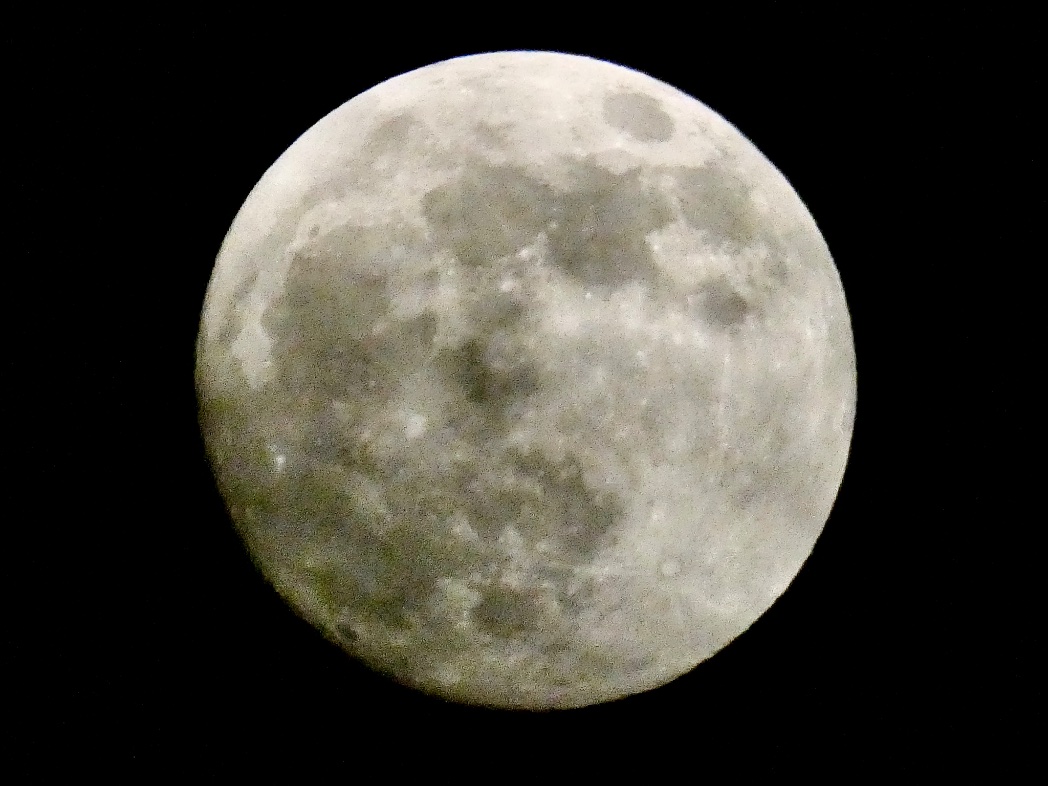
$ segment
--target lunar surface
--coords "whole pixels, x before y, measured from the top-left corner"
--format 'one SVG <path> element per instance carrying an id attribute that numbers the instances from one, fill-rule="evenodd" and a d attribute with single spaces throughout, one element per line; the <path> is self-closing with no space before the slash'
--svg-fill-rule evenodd
<path id="1" fill-rule="evenodd" d="M 291 605 L 345 651 L 404 684 L 455 701 L 505 708 L 570 708 L 612 700 L 663 685 L 694 668 L 748 628 L 785 590 L 810 553 L 828 517 L 844 472 L 854 419 L 856 374 L 850 319 L 837 269 L 813 219 L 785 178 L 740 132 L 709 108 L 665 83 L 608 62 L 553 53 L 506 52 L 453 59 L 396 77 L 354 98 L 312 126 L 264 175 L 241 208 L 220 250 L 204 306 L 196 354 L 202 430 L 216 478 L 235 524 L 261 570 Z"/>

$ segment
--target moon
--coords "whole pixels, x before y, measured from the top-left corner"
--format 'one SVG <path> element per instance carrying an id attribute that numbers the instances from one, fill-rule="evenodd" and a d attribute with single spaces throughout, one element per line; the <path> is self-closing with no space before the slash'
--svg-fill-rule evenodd
<path id="1" fill-rule="evenodd" d="M 390 79 L 340 106 L 303 134 L 266 172 L 240 209 L 218 254 L 201 317 L 196 368 L 201 427 L 213 471 L 233 522 L 262 573 L 295 610 L 346 652 L 403 684 L 455 702 L 514 709 L 572 708 L 610 701 L 665 685 L 709 658 L 752 625 L 792 583 L 825 525 L 845 471 L 855 412 L 856 370 L 850 319 L 838 271 L 814 220 L 784 176 L 733 126 L 699 101 L 643 73 L 583 56 L 517 50 L 455 58 Z"/>

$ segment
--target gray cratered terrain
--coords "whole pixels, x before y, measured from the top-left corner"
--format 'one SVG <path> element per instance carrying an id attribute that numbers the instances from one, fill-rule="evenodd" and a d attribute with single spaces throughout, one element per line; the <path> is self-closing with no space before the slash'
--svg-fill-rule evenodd
<path id="1" fill-rule="evenodd" d="M 803 564 L 827 519 L 844 471 L 855 410 L 855 358 L 844 294 L 830 254 L 810 215 L 782 175 L 734 128 L 699 102 L 648 76 L 586 57 L 511 51 L 449 60 L 393 79 L 351 100 L 312 127 L 267 172 L 239 211 L 220 252 L 206 300 L 197 350 L 202 426 L 216 477 L 235 523 L 260 568 L 292 606 L 345 650 L 407 685 L 454 700 L 502 707 L 543 708 L 583 706 L 654 688 L 688 671 L 749 627 L 781 594 Z"/>

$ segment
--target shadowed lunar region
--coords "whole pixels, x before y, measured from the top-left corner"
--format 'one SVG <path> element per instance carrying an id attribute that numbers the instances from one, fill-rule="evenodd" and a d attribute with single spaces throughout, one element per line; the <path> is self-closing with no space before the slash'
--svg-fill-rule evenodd
<path id="1" fill-rule="evenodd" d="M 310 129 L 268 170 L 244 203 L 221 247 L 206 297 L 196 352 L 200 421 L 213 471 L 233 521 L 260 569 L 294 609 L 350 654 L 404 684 L 451 700 L 504 708 L 571 708 L 612 700 L 666 684 L 715 653 L 750 626 L 791 583 L 827 520 L 844 471 L 854 419 L 857 373 L 849 317 L 837 269 L 811 216 L 783 176 L 731 124 L 694 99 L 643 74 L 590 58 L 543 52 L 505 52 L 452 59 L 389 80 L 345 103 Z"/>

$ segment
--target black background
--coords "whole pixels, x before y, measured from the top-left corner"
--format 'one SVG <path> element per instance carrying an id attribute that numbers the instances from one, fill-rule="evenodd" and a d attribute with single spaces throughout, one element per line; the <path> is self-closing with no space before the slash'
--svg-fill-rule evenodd
<path id="1" fill-rule="evenodd" d="M 19 782 L 50 779 L 56 769 L 157 779 L 178 768 L 205 780 L 231 768 L 312 770 L 344 781 L 421 766 L 430 778 L 560 777 L 563 768 L 706 778 L 835 769 L 839 777 L 992 764 L 999 772 L 1033 762 L 1043 699 L 1037 510 L 1019 501 L 1038 456 L 1025 390 L 1034 390 L 1041 350 L 1033 346 L 1035 275 L 1044 263 L 1043 131 L 1033 119 L 1045 91 L 1032 20 L 961 4 L 947 13 L 825 13 L 774 3 L 733 11 L 608 8 L 588 26 L 533 7 L 419 17 L 407 7 L 356 20 L 292 4 L 273 17 L 75 15 L 11 24 L 3 34 L 7 106 L 5 180 L 13 208 L 6 231 L 7 412 L 2 715 L 11 722 L 0 746 Z M 560 50 L 604 58 L 648 73 L 692 94 L 733 122 L 790 180 L 820 225 L 840 270 L 853 320 L 859 371 L 858 413 L 848 471 L 825 533 L 790 590 L 748 632 L 699 668 L 662 689 L 607 705 L 567 712 L 512 713 L 456 706 L 409 692 L 353 663 L 293 614 L 258 575 L 230 526 L 206 465 L 196 423 L 192 357 L 200 309 L 216 253 L 241 203 L 268 166 L 308 127 L 354 95 L 394 75 L 456 55 L 519 48 Z"/>

